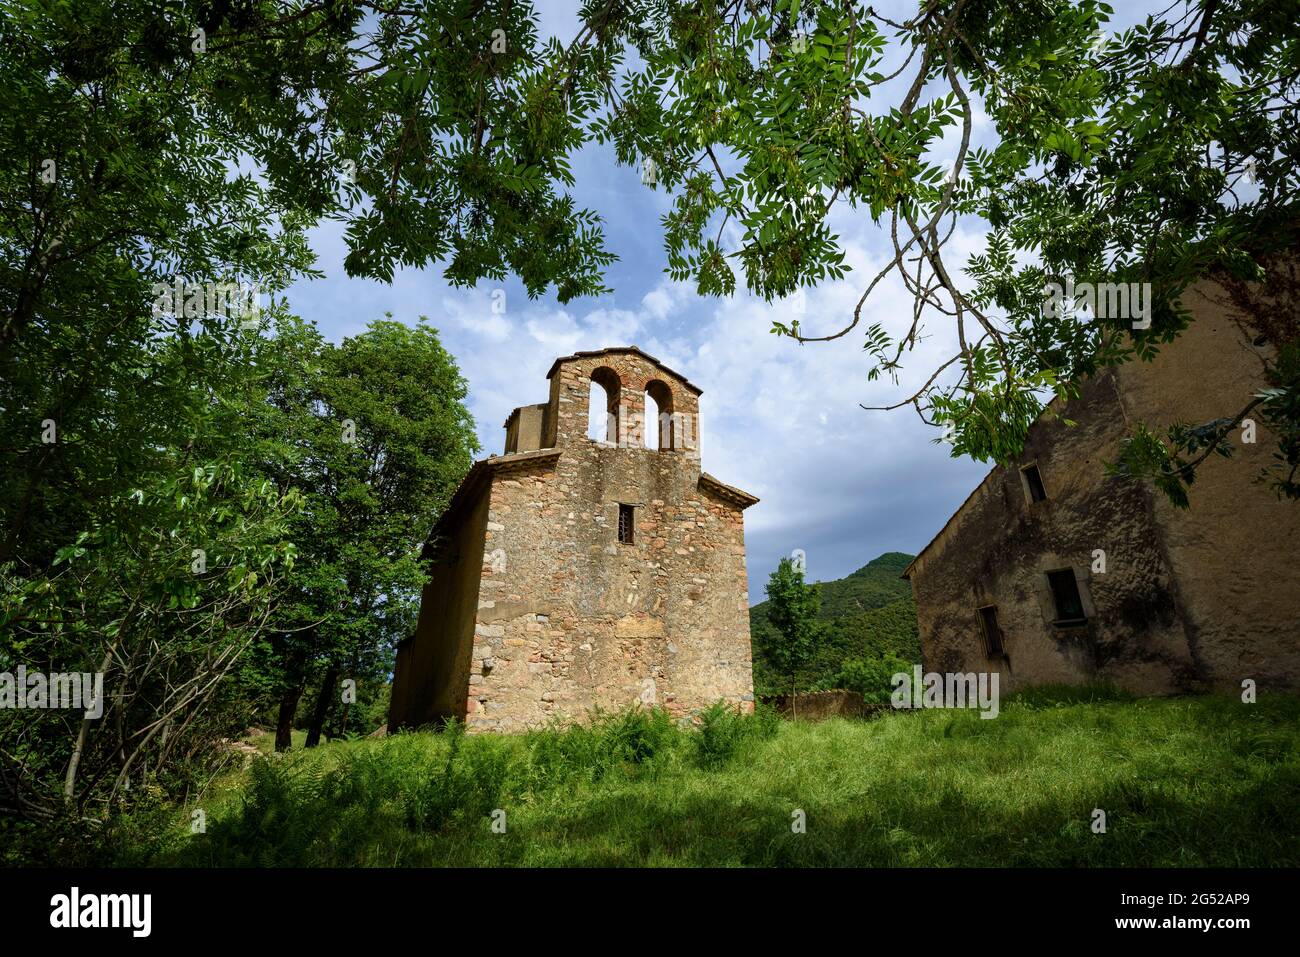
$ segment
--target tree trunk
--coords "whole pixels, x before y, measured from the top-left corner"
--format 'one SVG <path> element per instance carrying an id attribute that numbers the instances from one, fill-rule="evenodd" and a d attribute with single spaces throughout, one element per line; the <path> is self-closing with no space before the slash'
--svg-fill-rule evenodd
<path id="1" fill-rule="evenodd" d="M 280 702 L 275 741 L 275 751 L 280 752 L 288 750 L 291 745 L 291 735 L 293 722 L 299 701 L 305 689 L 300 685 L 286 691 L 282 696 Z"/>
<path id="2" fill-rule="evenodd" d="M 330 665 L 321 683 L 305 744 L 306 748 L 313 748 L 319 744 L 322 730 L 332 704 L 339 675 L 339 668 L 335 665 Z"/>
<path id="3" fill-rule="evenodd" d="M 338 729 L 337 728 L 338 736 L 346 739 L 347 733 L 347 727 L 349 712 L 351 706 L 351 702 L 345 702 L 343 707 Z"/>
<path id="4" fill-rule="evenodd" d="M 83 716 L 79 731 L 65 776 L 64 793 L 65 803 L 71 805 L 74 797 L 76 778 L 81 757 L 85 749 L 93 719 Z M 110 648 L 99 667 L 98 673 L 102 676 L 106 674 L 111 663 L 114 649 Z M 101 684 L 98 703 L 101 717 L 105 703 L 103 699 L 105 693 Z"/>

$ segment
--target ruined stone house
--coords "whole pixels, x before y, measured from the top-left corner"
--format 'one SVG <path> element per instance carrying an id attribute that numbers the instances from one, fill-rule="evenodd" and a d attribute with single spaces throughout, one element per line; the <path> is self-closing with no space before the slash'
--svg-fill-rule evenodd
<path id="1" fill-rule="evenodd" d="M 505 453 L 477 462 L 461 483 L 425 548 L 434 572 L 423 591 L 417 630 L 398 649 L 389 720 L 391 730 L 462 718 L 470 730 L 513 731 L 550 722 L 582 719 L 590 709 L 618 710 L 638 702 L 683 716 L 720 700 L 748 711 L 753 705 L 743 512 L 758 499 L 700 471 L 699 388 L 635 347 L 582 352 L 556 360 L 551 368 L 549 401 L 515 409 L 506 422 Z M 602 440 L 588 438 L 589 392 L 604 390 L 609 424 Z M 647 395 L 659 412 L 647 420 Z"/>
<path id="2" fill-rule="evenodd" d="M 1148 483 L 1107 476 L 1104 465 L 1117 459 L 1120 443 L 1134 424 L 1201 423 L 1238 412 L 1263 386 L 1263 360 L 1296 329 L 1295 275 L 1267 284 L 1279 299 L 1227 282 L 1202 282 L 1183 298 L 1194 319 L 1188 329 L 1150 362 L 1136 361 L 1105 371 L 1083 384 L 1081 397 L 1064 405 L 1055 401 L 1032 428 L 1020 459 L 992 470 L 905 571 L 915 595 L 925 668 L 942 672 L 998 671 L 1003 692 L 1043 683 L 1108 682 L 1139 694 L 1241 689 L 1243 680 L 1254 680 L 1259 690 L 1300 688 L 1300 504 L 1283 499 L 1256 477 L 1276 450 L 1276 439 L 1258 422 L 1253 445 L 1242 442 L 1246 430 L 1236 430 L 1232 458 L 1213 456 L 1203 464 L 1190 490 L 1191 510 L 1178 509 Z"/>

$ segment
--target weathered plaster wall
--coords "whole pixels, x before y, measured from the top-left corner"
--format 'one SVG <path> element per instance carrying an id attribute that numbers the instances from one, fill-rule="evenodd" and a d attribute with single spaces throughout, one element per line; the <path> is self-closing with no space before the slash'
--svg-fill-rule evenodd
<path id="1" fill-rule="evenodd" d="M 911 569 L 926 668 L 942 671 L 999 671 L 1004 693 L 1028 684 L 1108 680 L 1139 693 L 1169 692 L 1192 677 L 1183 629 L 1176 612 L 1170 572 L 1154 530 L 1149 496 L 1138 483 L 1106 477 L 1102 468 L 1124 430 L 1112 377 L 1107 374 L 1087 384 L 1078 400 L 1053 410 L 1079 423 L 1073 428 L 1045 417 L 1033 428 L 1025 452 L 1014 465 L 996 467 Z M 1090 620 L 1083 626 L 1055 626 L 1055 609 L 1047 583 L 1047 571 L 1072 568 Z M 976 609 L 995 604 L 1006 655 L 988 659 Z M 1046 500 L 1031 503 L 1025 494 L 1020 467 L 1036 463 L 1045 486 Z M 1104 550 L 1106 573 L 1092 572 L 1096 549 Z"/>
<path id="2" fill-rule="evenodd" d="M 1257 476 L 1276 450 L 1276 437 L 1257 420 L 1254 444 L 1245 444 L 1236 429 L 1231 458 L 1213 456 L 1202 465 L 1189 492 L 1190 510 L 1177 510 L 1162 496 L 1155 499 L 1155 517 L 1161 527 L 1167 556 L 1177 579 L 1190 647 L 1209 684 L 1222 689 L 1239 689 L 1244 678 L 1253 678 L 1261 688 L 1300 688 L 1300 503 L 1280 498 Z M 1217 283 L 1202 283 L 1183 299 L 1196 318 L 1182 336 L 1147 365 L 1119 370 L 1125 412 L 1131 419 L 1163 424 L 1178 421 L 1197 423 L 1238 412 L 1262 386 L 1262 357 L 1274 354 L 1271 344 L 1254 344 L 1260 330 Z M 1262 304 L 1274 321 L 1283 310 L 1296 311 L 1296 301 L 1267 302 Z"/>
<path id="3" fill-rule="evenodd" d="M 1105 476 L 1104 464 L 1117 458 L 1119 442 L 1138 421 L 1163 427 L 1175 421 L 1200 422 L 1236 412 L 1261 385 L 1259 351 L 1252 332 L 1236 323 L 1211 284 L 1203 284 L 1184 300 L 1195 318 L 1187 331 L 1150 363 L 1132 363 L 1087 382 L 1078 401 L 1051 410 L 1078 422 L 1072 429 L 1047 414 L 1031 430 L 1028 447 L 1016 464 L 995 468 L 910 568 L 926 668 L 942 671 L 998 670 L 1004 691 L 1031 684 L 1103 680 L 1144 695 L 1214 688 L 1239 689 L 1242 678 L 1253 677 L 1264 687 L 1300 688 L 1300 563 L 1296 563 L 1300 510 L 1253 480 L 1273 449 L 1273 437 L 1259 428 L 1256 445 L 1240 445 L 1231 460 L 1209 459 L 1191 489 L 1191 511 L 1178 510 L 1150 486 Z M 1085 626 L 1053 626 L 1046 571 L 1073 567 L 1090 618 Z M 1007 656 L 990 660 L 986 654 L 976 609 L 995 603 Z M 1036 461 L 1048 495 L 1043 502 L 1028 503 L 1018 469 Z M 1093 573 L 1093 549 L 1105 550 L 1106 572 Z"/>

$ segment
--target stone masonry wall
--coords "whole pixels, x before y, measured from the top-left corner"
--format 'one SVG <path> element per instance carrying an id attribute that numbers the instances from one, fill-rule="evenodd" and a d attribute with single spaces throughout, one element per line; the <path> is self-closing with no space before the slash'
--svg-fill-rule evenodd
<path id="1" fill-rule="evenodd" d="M 698 461 L 700 457 L 698 392 L 670 373 L 637 353 L 585 357 L 560 363 L 551 378 L 550 409 L 547 418 L 547 447 L 582 447 L 588 440 L 589 383 L 593 374 L 602 369 L 609 369 L 619 379 L 618 445 L 628 448 L 644 448 L 647 428 L 644 394 L 649 383 L 656 381 L 663 382 L 671 394 L 672 412 L 679 417 L 679 434 L 673 454 L 681 453 Z"/>
<path id="2" fill-rule="evenodd" d="M 591 708 L 619 709 L 636 702 L 662 706 L 681 717 L 721 699 L 749 711 L 753 703 L 742 508 L 701 480 L 697 451 L 641 449 L 643 393 L 647 380 L 658 379 L 671 388 L 674 412 L 699 412 L 693 390 L 636 354 L 577 359 L 561 365 L 552 380 L 552 443 L 562 451 L 553 467 L 496 476 L 491 485 L 483 566 L 465 712 L 470 729 L 512 731 L 557 720 L 583 719 Z M 616 371 L 620 380 L 626 448 L 587 439 L 587 381 L 601 365 Z M 618 542 L 618 504 L 634 506 L 635 535 L 631 545 Z"/>

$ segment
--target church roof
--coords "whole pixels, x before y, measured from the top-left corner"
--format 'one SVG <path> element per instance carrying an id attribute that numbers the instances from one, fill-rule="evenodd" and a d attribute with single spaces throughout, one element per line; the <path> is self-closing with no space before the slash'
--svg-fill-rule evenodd
<path id="1" fill-rule="evenodd" d="M 743 510 L 759 502 L 758 498 L 738 488 L 724 483 L 707 473 L 702 472 L 699 477 L 697 485 L 702 489 L 736 505 Z"/>
<path id="2" fill-rule="evenodd" d="M 640 356 L 677 378 L 682 384 L 697 396 L 702 394 L 702 390 L 693 384 L 678 372 L 669 368 L 659 360 L 633 345 L 634 346 L 612 347 L 598 350 L 580 351 L 568 356 L 557 358 L 546 375 L 548 379 L 553 377 L 561 363 L 581 358 L 587 358 L 611 355 L 632 353 Z"/>

